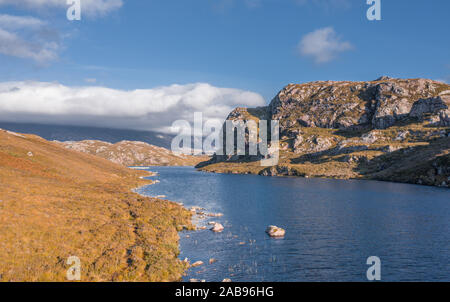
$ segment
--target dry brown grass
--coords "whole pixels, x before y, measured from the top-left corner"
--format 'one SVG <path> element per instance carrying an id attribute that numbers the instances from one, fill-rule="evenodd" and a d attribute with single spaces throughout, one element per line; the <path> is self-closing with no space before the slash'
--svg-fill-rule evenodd
<path id="1" fill-rule="evenodd" d="M 0 281 L 66 281 L 66 272 L 69 266 L 65 262 L 70 255 L 81 258 L 82 281 L 174 281 L 179 279 L 186 267 L 178 258 L 178 230 L 180 225 L 190 225 L 190 212 L 171 202 L 143 197 L 129 190 L 147 183 L 139 178 L 143 172 L 134 171 L 90 155 L 72 151 L 33 135 L 16 136 L 0 130 L 0 250 Z M 27 156 L 30 151 L 34 156 Z"/>

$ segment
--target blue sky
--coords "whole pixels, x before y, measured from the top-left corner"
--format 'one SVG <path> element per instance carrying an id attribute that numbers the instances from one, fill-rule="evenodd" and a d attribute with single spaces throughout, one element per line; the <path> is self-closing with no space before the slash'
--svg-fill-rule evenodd
<path id="1" fill-rule="evenodd" d="M 450 81 L 450 53 L 449 24 L 450 0 L 382 0 L 382 21 L 368 21 L 366 17 L 368 6 L 365 0 L 176 0 L 111 0 L 115 6 L 111 8 L 90 5 L 98 0 L 85 0 L 81 21 L 67 21 L 66 6 L 53 0 L 41 0 L 43 4 L 15 3 L 11 0 L 0 0 L 0 15 L 36 18 L 45 23 L 40 30 L 8 29 L 24 42 L 30 40 L 35 50 L 42 51 L 43 58 L 24 53 L 14 54 L 13 45 L 0 42 L 0 82 L 22 81 L 57 82 L 69 87 L 80 86 L 99 86 L 122 90 L 147 89 L 175 84 L 206 83 L 214 87 L 224 87 L 253 92 L 261 95 L 266 103 L 286 84 L 322 80 L 372 80 L 382 75 L 397 77 L 422 77 Z M 313 44 L 316 38 L 320 39 L 320 30 L 325 43 L 324 53 L 314 53 L 314 47 L 309 52 L 299 46 L 308 34 Z"/>

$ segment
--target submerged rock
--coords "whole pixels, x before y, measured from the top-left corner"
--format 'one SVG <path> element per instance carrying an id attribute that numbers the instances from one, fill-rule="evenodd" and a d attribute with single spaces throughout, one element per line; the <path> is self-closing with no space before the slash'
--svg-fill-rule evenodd
<path id="1" fill-rule="evenodd" d="M 272 225 L 267 227 L 266 232 L 269 236 L 274 237 L 284 237 L 285 235 L 285 230 L 276 226 L 272 226 Z"/>

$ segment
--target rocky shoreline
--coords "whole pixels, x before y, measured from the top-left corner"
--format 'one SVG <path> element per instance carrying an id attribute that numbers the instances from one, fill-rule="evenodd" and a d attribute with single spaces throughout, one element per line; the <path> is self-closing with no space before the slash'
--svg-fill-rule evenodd
<path id="1" fill-rule="evenodd" d="M 186 208 L 183 203 L 172 201 L 167 201 L 175 204 L 181 207 L 186 211 L 191 212 L 190 224 L 179 225 L 177 229 L 180 237 L 182 232 L 189 231 L 196 231 L 205 230 L 209 228 L 209 230 L 215 233 L 219 233 L 223 231 L 224 227 L 221 223 L 214 221 L 210 220 L 210 219 L 222 217 L 224 215 L 221 213 L 217 213 L 209 212 L 204 208 L 197 206 L 191 206 L 190 208 Z M 182 260 L 180 259 L 177 260 L 185 267 L 185 272 L 190 268 L 197 267 L 205 264 L 201 261 L 196 261 L 192 263 L 186 258 Z M 133 190 L 133 191 L 144 197 L 149 198 L 159 198 L 155 197 L 148 196 L 139 192 L 138 193 L 139 189 L 144 187 L 140 187 Z M 156 172 L 148 171 L 150 174 L 144 177 L 153 177 L 159 174 Z M 157 180 L 149 180 L 152 181 L 144 186 L 153 185 L 160 182 Z M 205 280 L 191 279 L 190 282 L 205 282 Z M 209 260 L 209 264 L 212 264 L 218 260 L 212 258 Z M 230 278 L 225 278 L 223 282 L 231 282 Z M 132 168 L 140 170 L 137 166 Z"/>

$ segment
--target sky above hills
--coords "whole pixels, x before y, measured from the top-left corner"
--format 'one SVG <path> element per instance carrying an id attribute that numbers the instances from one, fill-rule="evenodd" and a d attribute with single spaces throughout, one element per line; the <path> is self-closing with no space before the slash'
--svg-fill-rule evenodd
<path id="1" fill-rule="evenodd" d="M 372 80 L 382 75 L 407 78 L 421 77 L 450 82 L 449 0 L 381 0 L 382 21 L 368 21 L 366 15 L 368 7 L 366 0 L 173 0 L 81 0 L 81 21 L 68 21 L 66 15 L 68 7 L 65 0 L 0 0 L 0 120 L 38 122 L 52 122 L 167 131 L 174 119 L 190 119 L 193 111 L 203 111 L 205 118 L 223 118 L 236 106 L 264 106 L 285 84 L 323 80 Z"/>

